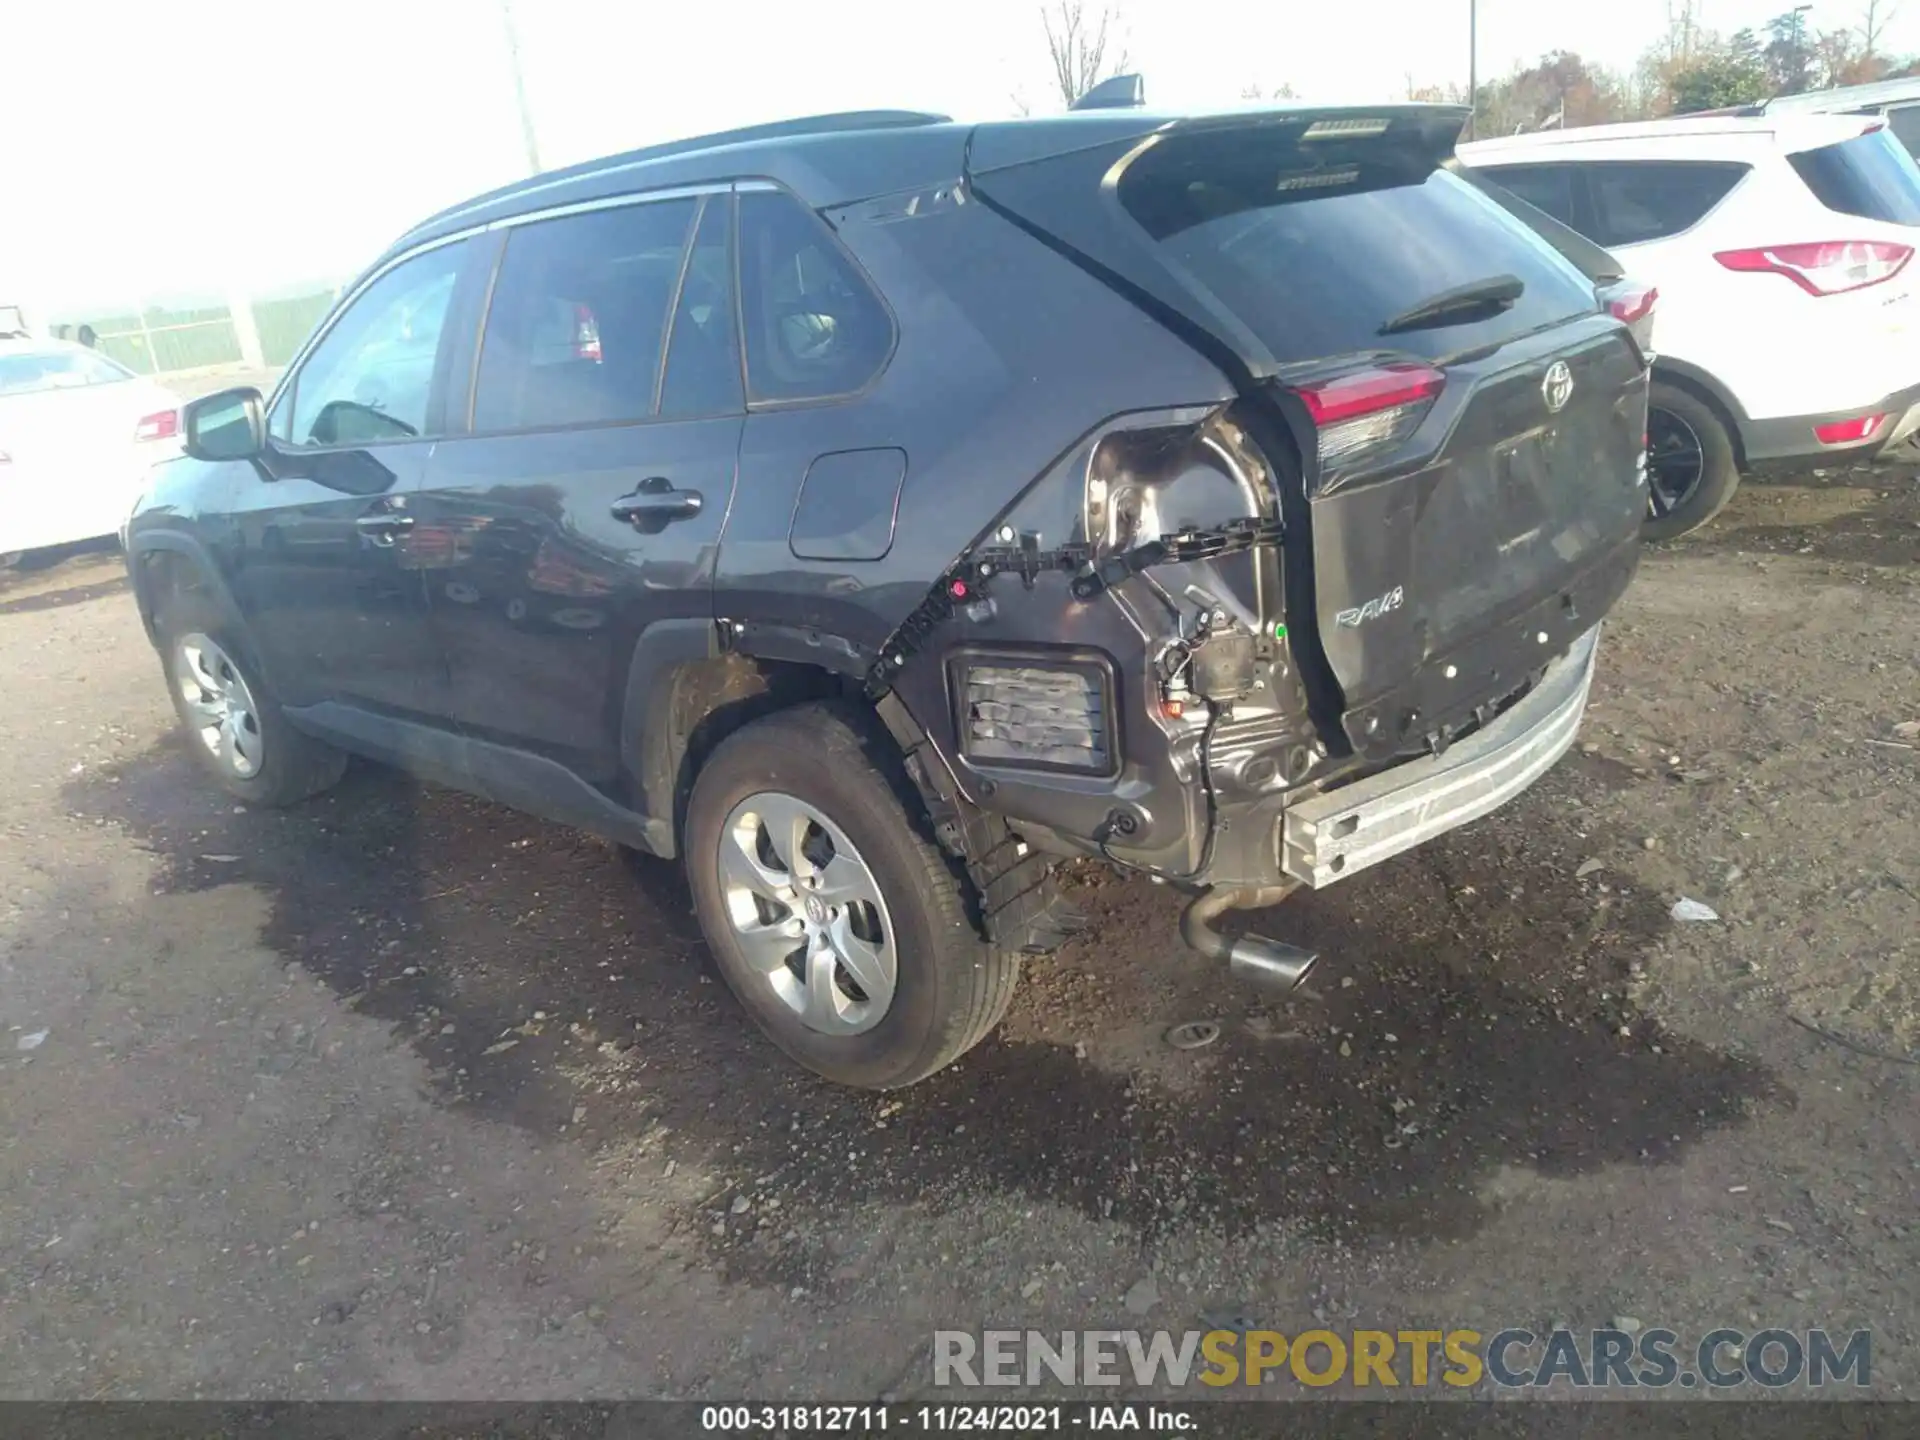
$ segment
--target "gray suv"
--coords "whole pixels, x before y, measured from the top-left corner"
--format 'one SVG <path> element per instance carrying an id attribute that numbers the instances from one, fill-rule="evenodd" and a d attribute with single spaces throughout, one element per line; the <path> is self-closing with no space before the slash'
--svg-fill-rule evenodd
<path id="1" fill-rule="evenodd" d="M 684 864 L 715 963 L 747 1011 L 790 1056 L 835 1081 L 884 1089 L 921 1079 L 977 1043 L 1005 1012 L 1024 955 L 1051 950 L 1080 924 L 1052 880 L 1062 857 L 1092 857 L 1190 891 L 1186 939 L 1240 977 L 1289 989 L 1314 958 L 1281 942 L 1221 935 L 1219 915 L 1341 880 L 1490 810 L 1529 784 L 1570 745 L 1583 711 L 1600 622 L 1632 576 L 1645 493 L 1646 356 L 1587 276 L 1450 165 L 1463 111 L 1429 105 L 1174 116 L 1097 105 L 1067 116 L 972 126 L 913 112 L 836 115 L 683 141 L 539 176 L 426 219 L 348 288 L 269 398 L 245 389 L 197 400 L 184 415 L 187 457 L 163 468 L 126 532 L 133 585 L 191 746 L 215 782 L 250 803 L 297 802 L 364 755 Z"/>

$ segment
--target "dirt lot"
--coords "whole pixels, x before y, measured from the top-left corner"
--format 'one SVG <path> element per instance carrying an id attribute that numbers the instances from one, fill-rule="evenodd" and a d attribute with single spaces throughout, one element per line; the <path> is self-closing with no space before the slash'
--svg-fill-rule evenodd
<path id="1" fill-rule="evenodd" d="M 1266 932 L 1324 948 L 1312 996 L 1270 1006 L 1180 948 L 1175 895 L 1089 869 L 1073 879 L 1099 926 L 1057 958 L 1035 964 L 1004 1031 L 952 1072 L 893 1098 L 836 1092 L 793 1073 L 745 1025 L 709 969 L 677 879 L 588 838 L 362 765 L 336 793 L 289 814 L 239 810 L 196 780 L 113 557 L 77 558 L 0 593 L 0 1231 L 0 1396 L 17 1397 L 915 1396 L 928 1390 L 934 1327 L 1021 1326 L 1598 1325 L 1623 1316 L 1697 1335 L 1716 1324 L 1874 1328 L 1874 1391 L 1891 1398 L 1920 1390 L 1920 738 L 1896 727 L 1920 719 L 1920 483 L 1887 471 L 1748 490 L 1706 538 L 1652 555 L 1609 633 L 1583 748 L 1510 809 L 1412 856 L 1256 920 Z M 1218 1019 L 1220 1042 L 1186 1053 L 1162 1041 L 1172 1023 Z M 1686 895 L 1722 918 L 1676 925 L 1668 910 Z"/>

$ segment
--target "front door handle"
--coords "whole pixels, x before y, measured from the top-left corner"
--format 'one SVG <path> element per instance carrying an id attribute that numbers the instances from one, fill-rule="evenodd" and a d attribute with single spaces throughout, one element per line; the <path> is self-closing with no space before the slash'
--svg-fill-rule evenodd
<path id="1" fill-rule="evenodd" d="M 392 546 L 403 533 L 412 529 L 415 523 L 414 517 L 408 515 L 382 512 L 363 516 L 355 520 L 356 529 L 374 544 L 383 547 Z"/>
<path id="2" fill-rule="evenodd" d="M 703 496 L 699 491 L 675 489 L 665 477 L 655 476 L 643 481 L 632 494 L 614 501 L 610 508 L 611 517 L 652 533 L 670 522 L 697 516 L 703 508 Z"/>

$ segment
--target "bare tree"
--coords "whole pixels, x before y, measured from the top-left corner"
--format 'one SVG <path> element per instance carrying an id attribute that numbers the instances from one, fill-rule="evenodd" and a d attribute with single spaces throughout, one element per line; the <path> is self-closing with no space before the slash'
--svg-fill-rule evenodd
<path id="1" fill-rule="evenodd" d="M 1284 101 L 1298 98 L 1294 89 L 1289 82 L 1282 82 L 1272 87 L 1264 87 L 1256 83 L 1244 86 L 1240 93 L 1240 98 L 1247 101 Z"/>
<path id="2" fill-rule="evenodd" d="M 1057 87 L 1064 103 L 1070 106 L 1103 80 L 1124 72 L 1129 57 L 1115 34 L 1119 19 L 1118 6 L 1104 4 L 1090 14 L 1081 0 L 1057 0 L 1041 7 L 1041 17 Z"/>
<path id="3" fill-rule="evenodd" d="M 1865 8 L 1860 27 L 1861 51 L 1864 58 L 1871 60 L 1877 57 L 1879 44 L 1886 27 L 1897 14 L 1898 6 L 1889 0 L 1865 0 Z"/>

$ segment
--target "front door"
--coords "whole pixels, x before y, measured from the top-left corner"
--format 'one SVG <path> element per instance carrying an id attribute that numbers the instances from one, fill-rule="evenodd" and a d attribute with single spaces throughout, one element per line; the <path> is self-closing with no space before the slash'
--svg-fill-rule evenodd
<path id="1" fill-rule="evenodd" d="M 439 445 L 416 511 L 432 553 L 425 573 L 434 622 L 449 664 L 451 712 L 469 736 L 539 753 L 605 789 L 618 784 L 626 673 L 641 632 L 663 620 L 712 620 L 712 573 L 730 499 L 744 409 L 730 287 L 730 195 L 722 192 L 630 204 L 512 227 L 495 275 L 476 373 L 470 433 Z"/>
<path id="2" fill-rule="evenodd" d="M 414 539 L 415 509 L 444 404 L 447 318 L 465 292 L 460 284 L 470 245 L 456 241 L 408 258 L 380 275 L 343 309 L 277 395 L 269 420 L 269 450 L 234 497 L 228 579 L 248 620 L 268 681 L 283 704 L 297 708 L 333 701 L 406 719 L 445 719 L 448 707 L 447 669 L 430 617 Z"/>

